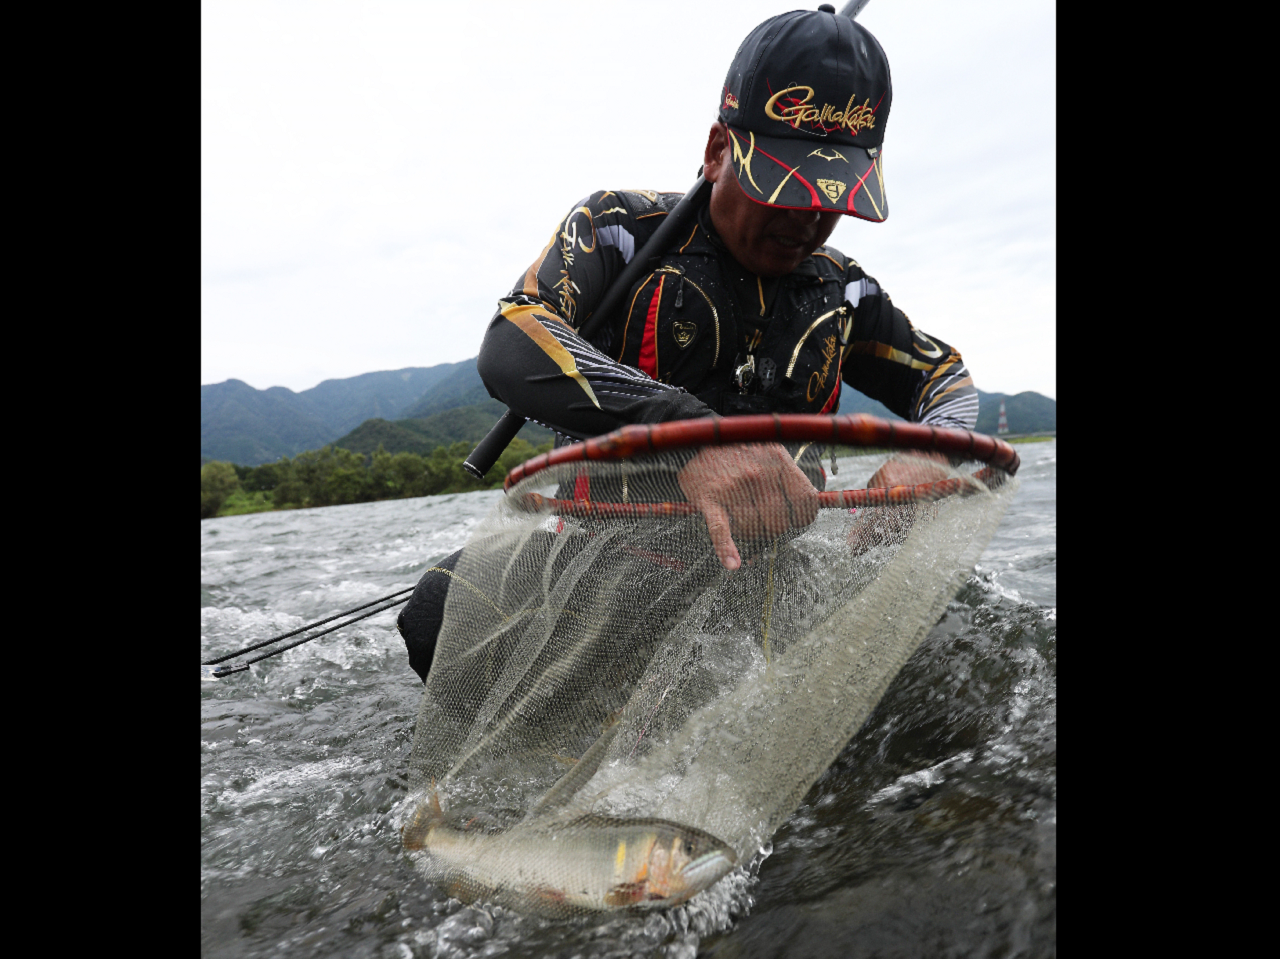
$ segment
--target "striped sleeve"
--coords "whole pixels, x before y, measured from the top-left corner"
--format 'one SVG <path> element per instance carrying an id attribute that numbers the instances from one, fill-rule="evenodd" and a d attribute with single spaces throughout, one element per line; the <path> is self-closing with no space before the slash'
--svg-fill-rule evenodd
<path id="1" fill-rule="evenodd" d="M 581 200 L 566 216 L 508 297 L 501 301 L 482 345 L 477 369 L 489 392 L 512 410 L 572 438 L 583 438 L 601 434 L 630 423 L 647 423 L 703 415 L 711 410 L 682 389 L 654 380 L 640 370 L 622 364 L 605 354 L 612 335 L 606 324 L 589 342 L 578 333 L 620 272 L 679 195 L 602 191 Z"/>
<path id="2" fill-rule="evenodd" d="M 953 427 L 970 430 L 975 428 L 978 416 L 979 399 L 972 377 L 963 362 L 959 353 L 952 349 L 946 360 L 939 364 L 922 385 L 920 394 L 915 404 L 915 422 L 942 427 Z"/>
<path id="3" fill-rule="evenodd" d="M 905 313 L 897 308 L 875 280 L 864 273 L 855 261 L 850 260 L 846 276 L 846 301 L 852 306 L 854 318 L 849 342 L 845 350 L 842 374 L 845 383 L 878 401 L 908 421 L 935 426 L 973 429 L 977 422 L 978 396 L 973 380 L 957 349 L 915 328 Z"/>

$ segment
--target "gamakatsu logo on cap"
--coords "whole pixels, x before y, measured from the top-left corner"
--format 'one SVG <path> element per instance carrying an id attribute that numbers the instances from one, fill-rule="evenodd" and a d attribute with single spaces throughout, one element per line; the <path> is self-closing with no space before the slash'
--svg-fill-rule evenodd
<path id="1" fill-rule="evenodd" d="M 811 104 L 815 92 L 813 88 L 799 85 L 788 87 L 772 95 L 765 105 L 765 113 L 769 118 L 783 122 L 798 130 L 802 123 L 826 132 L 847 128 L 855 137 L 861 129 L 874 129 L 876 117 L 869 105 L 869 98 L 861 105 L 854 105 L 856 94 L 851 94 L 843 111 L 826 102 L 819 108 Z M 792 95 L 800 92 L 804 92 L 803 98 Z"/>

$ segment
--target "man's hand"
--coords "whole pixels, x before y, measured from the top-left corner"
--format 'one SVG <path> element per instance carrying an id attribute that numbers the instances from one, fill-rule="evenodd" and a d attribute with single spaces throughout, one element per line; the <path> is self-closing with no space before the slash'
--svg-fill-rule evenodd
<path id="1" fill-rule="evenodd" d="M 680 471 L 678 480 L 687 500 L 702 511 L 717 556 L 726 569 L 735 570 L 742 564 L 733 536 L 749 539 L 778 536 L 790 529 L 808 526 L 818 513 L 818 492 L 781 445 L 770 444 L 706 447 Z"/>
<path id="2" fill-rule="evenodd" d="M 915 521 L 916 504 L 905 504 L 875 510 L 861 515 L 848 531 L 847 542 L 855 553 L 862 553 L 877 545 L 886 545 L 903 542 Z M 886 488 L 897 486 L 915 486 L 948 478 L 948 459 L 940 453 L 912 451 L 900 459 L 895 457 L 881 466 L 867 482 L 867 489 Z"/>
<path id="3" fill-rule="evenodd" d="M 867 482 L 867 489 L 886 488 L 897 486 L 915 486 L 948 478 L 950 474 L 947 469 L 949 462 L 943 454 L 924 451 L 912 451 L 905 454 L 903 459 L 895 458 L 891 459 L 880 467 Z"/>

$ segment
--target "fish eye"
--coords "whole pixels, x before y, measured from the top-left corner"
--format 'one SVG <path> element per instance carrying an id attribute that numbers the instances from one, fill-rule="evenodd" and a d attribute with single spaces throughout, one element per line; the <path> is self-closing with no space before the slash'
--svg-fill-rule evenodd
<path id="1" fill-rule="evenodd" d="M 694 853 L 695 849 L 694 843 L 690 840 L 686 839 L 683 845 L 684 851 L 687 855 L 691 855 Z"/>

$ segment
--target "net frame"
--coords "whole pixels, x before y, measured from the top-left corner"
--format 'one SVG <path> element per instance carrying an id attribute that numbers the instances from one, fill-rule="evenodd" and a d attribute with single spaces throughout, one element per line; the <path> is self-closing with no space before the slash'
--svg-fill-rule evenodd
<path id="1" fill-rule="evenodd" d="M 1006 441 L 973 431 L 894 422 L 864 414 L 828 415 L 796 414 L 767 414 L 721 418 L 711 417 L 648 425 L 630 425 L 610 433 L 539 454 L 512 469 L 504 481 L 504 491 L 509 493 L 519 482 L 551 467 L 580 462 L 625 460 L 639 455 L 689 448 L 767 442 L 820 442 L 839 445 L 933 452 L 979 461 L 1013 476 L 1021 465 L 1017 451 Z M 960 478 L 951 478 L 920 485 L 819 492 L 819 508 L 879 506 L 935 501 L 971 488 Z M 609 503 L 556 499 L 530 492 L 516 506 L 531 511 L 550 509 L 567 511 L 576 516 L 625 517 L 685 515 L 699 511 L 689 503 Z M 998 475 L 989 468 L 973 474 L 985 483 Z"/>

